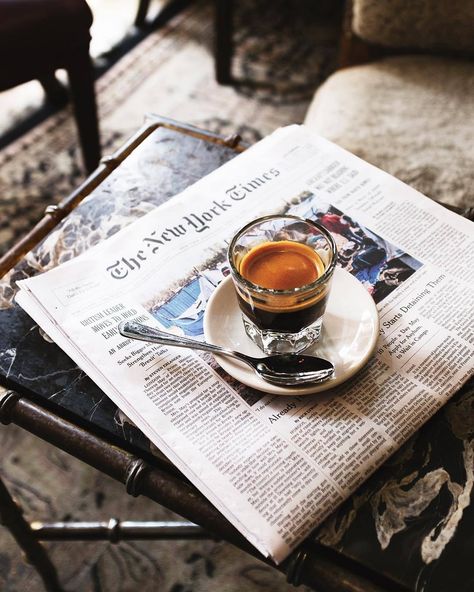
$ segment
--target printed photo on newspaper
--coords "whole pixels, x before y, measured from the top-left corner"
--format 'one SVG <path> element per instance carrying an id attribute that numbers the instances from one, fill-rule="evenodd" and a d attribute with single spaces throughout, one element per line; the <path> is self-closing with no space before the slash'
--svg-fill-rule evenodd
<path id="1" fill-rule="evenodd" d="M 19 283 L 18 303 L 143 432 L 264 556 L 280 562 L 319 524 L 454 394 L 473 373 L 474 243 L 473 224 L 438 205 L 405 184 L 299 125 L 280 129 L 145 216 L 83 254 L 50 271 Z M 316 394 L 271 394 L 248 386 L 228 375 L 211 355 L 123 338 L 117 328 L 123 320 L 132 320 L 203 341 L 203 319 L 209 299 L 230 271 L 225 252 L 232 236 L 244 224 L 262 215 L 289 213 L 321 223 L 332 235 L 338 247 L 338 267 L 358 280 L 377 305 L 380 329 L 374 351 L 362 370 L 334 388 Z M 339 308 L 350 311 L 355 303 L 348 298 Z"/>

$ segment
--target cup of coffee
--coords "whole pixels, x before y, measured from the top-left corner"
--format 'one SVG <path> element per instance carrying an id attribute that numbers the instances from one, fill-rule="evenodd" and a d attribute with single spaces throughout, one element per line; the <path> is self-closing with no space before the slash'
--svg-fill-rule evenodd
<path id="1" fill-rule="evenodd" d="M 312 221 L 291 215 L 273 215 L 260 218 L 248 224 L 236 233 L 229 246 L 228 257 L 233 281 L 246 333 L 266 354 L 301 352 L 319 339 L 325 309 L 337 255 L 336 245 L 330 233 L 322 226 Z"/>

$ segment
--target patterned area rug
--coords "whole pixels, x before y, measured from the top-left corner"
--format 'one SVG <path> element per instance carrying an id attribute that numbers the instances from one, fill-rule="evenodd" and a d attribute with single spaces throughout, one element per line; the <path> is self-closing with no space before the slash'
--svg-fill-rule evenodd
<path id="1" fill-rule="evenodd" d="M 111 153 L 141 126 L 147 113 L 154 113 L 194 124 L 223 134 L 238 132 L 250 144 L 282 125 L 301 122 L 308 104 L 316 88 L 334 68 L 339 22 L 339 14 L 315 13 L 314 0 L 284 1 L 250 0 L 237 4 L 235 34 L 237 49 L 233 65 L 237 78 L 243 82 L 236 87 L 221 87 L 215 82 L 212 52 L 213 20 L 212 3 L 198 2 L 159 31 L 151 33 L 97 81 L 103 153 Z M 293 589 L 277 571 L 222 542 L 176 542 L 81 543 L 55 543 L 48 546 L 65 588 L 71 592 L 193 592 L 288 591 Z M 13 426 L 0 429 L 1 475 L 24 508 L 27 517 L 47 520 L 168 519 L 173 515 L 145 498 L 135 499 L 125 494 L 124 487 Z M 27 134 L 0 152 L 0 255 L 40 219 L 47 205 L 60 201 L 84 179 L 77 146 L 74 123 L 69 107 L 50 117 Z M 41 582 L 34 570 L 22 562 L 19 550 L 6 529 L 0 529 L 0 590 L 15 592 L 43 590 Z"/>

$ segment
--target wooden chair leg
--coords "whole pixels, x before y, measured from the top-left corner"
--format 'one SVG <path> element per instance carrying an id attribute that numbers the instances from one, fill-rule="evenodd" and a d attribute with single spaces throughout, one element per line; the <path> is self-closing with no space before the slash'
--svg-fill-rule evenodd
<path id="1" fill-rule="evenodd" d="M 93 70 L 88 50 L 88 48 L 78 52 L 70 61 L 67 69 L 74 108 L 76 121 L 85 167 L 88 173 L 91 173 L 99 164 L 101 152 L 97 110 L 95 96 Z"/>
<path id="2" fill-rule="evenodd" d="M 0 522 L 7 527 L 19 546 L 23 551 L 28 562 L 35 568 L 42 579 L 46 589 L 49 592 L 62 592 L 56 570 L 43 546 L 36 540 L 35 535 L 28 522 L 24 519 L 20 507 L 16 504 L 0 477 Z"/>
<path id="3" fill-rule="evenodd" d="M 134 23 L 136 27 L 141 28 L 145 26 L 146 20 L 147 15 L 150 4 L 150 0 L 140 0 Z"/>
<path id="4" fill-rule="evenodd" d="M 50 73 L 52 74 L 42 77 L 39 81 L 43 88 L 47 96 L 48 101 L 54 105 L 58 107 L 62 107 L 66 105 L 69 99 L 69 95 L 67 89 L 59 81 L 53 72 Z"/>
<path id="5" fill-rule="evenodd" d="M 150 3 L 150 0 L 140 0 L 140 1 L 134 24 L 139 28 L 153 30 L 157 29 L 162 26 L 167 24 L 172 18 L 191 4 L 193 0 L 169 0 L 152 20 L 147 21 L 146 19 Z"/>
<path id="6" fill-rule="evenodd" d="M 215 0 L 215 71 L 216 79 L 219 84 L 226 85 L 232 84 L 233 79 L 231 70 L 232 68 L 233 42 L 233 0 Z"/>

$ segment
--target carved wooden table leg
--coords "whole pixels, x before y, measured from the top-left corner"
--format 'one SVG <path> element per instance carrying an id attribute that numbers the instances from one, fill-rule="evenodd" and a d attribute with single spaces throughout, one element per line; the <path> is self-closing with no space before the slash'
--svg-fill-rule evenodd
<path id="1" fill-rule="evenodd" d="M 24 519 L 21 508 L 17 505 L 0 477 L 0 521 L 10 532 L 23 551 L 27 560 L 37 571 L 41 577 L 48 592 L 62 592 L 56 570 L 43 546 L 36 540 L 35 535 L 28 522 Z"/>
<path id="2" fill-rule="evenodd" d="M 233 43 L 233 0 L 215 0 L 215 67 L 216 79 L 219 84 L 226 85 L 232 84 L 232 67 Z"/>

